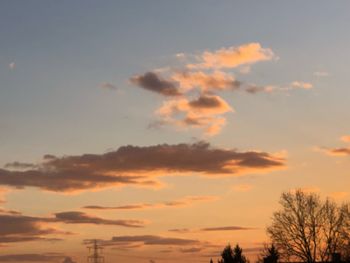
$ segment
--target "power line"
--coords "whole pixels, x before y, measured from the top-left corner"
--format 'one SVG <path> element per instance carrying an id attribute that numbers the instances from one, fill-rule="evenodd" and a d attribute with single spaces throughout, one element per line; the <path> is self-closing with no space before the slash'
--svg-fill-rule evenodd
<path id="1" fill-rule="evenodd" d="M 93 242 L 92 246 L 87 247 L 89 250 L 89 254 L 90 254 L 87 258 L 88 263 L 104 263 L 104 258 L 105 257 L 101 256 L 103 248 L 102 246 L 98 244 L 96 238 Z"/>

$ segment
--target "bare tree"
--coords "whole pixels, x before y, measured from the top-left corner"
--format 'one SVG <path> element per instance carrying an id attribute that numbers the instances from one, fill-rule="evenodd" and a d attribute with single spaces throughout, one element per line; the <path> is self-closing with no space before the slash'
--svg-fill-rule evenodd
<path id="1" fill-rule="evenodd" d="M 280 252 L 282 256 L 290 260 L 300 260 L 309 263 L 319 261 L 329 261 L 333 253 L 342 251 L 350 239 L 350 224 L 349 204 L 344 204 L 339 206 L 333 201 L 329 199 L 322 201 L 319 196 L 313 193 L 306 193 L 301 190 L 293 192 L 288 192 L 282 193 L 280 200 L 281 209 L 273 214 L 272 223 L 266 230 L 272 241 Z"/>

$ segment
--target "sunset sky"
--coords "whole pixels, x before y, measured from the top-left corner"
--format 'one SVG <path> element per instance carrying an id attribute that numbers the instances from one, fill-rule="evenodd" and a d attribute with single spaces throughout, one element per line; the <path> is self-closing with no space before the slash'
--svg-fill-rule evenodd
<path id="1" fill-rule="evenodd" d="M 91 239 L 99 239 L 104 246 L 105 262 L 156 263 L 216 261 L 225 245 L 239 243 L 252 262 L 268 237 L 265 232 L 282 192 L 299 188 L 333 198 L 339 203 L 350 200 L 350 87 L 350 33 L 350 2 L 317 0 L 303 1 L 219 1 L 207 0 L 151 1 L 34 0 L 28 1 L 2 0 L 0 7 L 0 262 L 86 262 L 87 244 Z"/>

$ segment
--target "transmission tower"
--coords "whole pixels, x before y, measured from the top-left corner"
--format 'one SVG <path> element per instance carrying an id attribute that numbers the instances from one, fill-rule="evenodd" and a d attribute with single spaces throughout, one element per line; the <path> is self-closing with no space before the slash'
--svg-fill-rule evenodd
<path id="1" fill-rule="evenodd" d="M 96 239 L 94 241 L 93 239 L 92 245 L 88 247 L 89 251 L 89 255 L 87 259 L 88 263 L 104 263 L 104 258 L 105 257 L 101 256 L 103 248 L 100 244 L 99 246 L 98 243 Z"/>

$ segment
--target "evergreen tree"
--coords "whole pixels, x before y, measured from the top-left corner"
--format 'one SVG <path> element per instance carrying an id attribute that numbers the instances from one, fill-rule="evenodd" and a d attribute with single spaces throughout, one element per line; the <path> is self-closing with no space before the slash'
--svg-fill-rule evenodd
<path id="1" fill-rule="evenodd" d="M 274 245 L 274 244 L 269 245 L 265 244 L 261 254 L 259 256 L 258 263 L 277 263 L 280 257 L 280 255 L 277 249 Z"/>
<path id="2" fill-rule="evenodd" d="M 247 258 L 243 255 L 243 251 L 237 243 L 235 247 L 233 250 L 233 262 L 236 263 L 248 263 L 248 262 Z"/>
<path id="3" fill-rule="evenodd" d="M 232 249 L 229 243 L 224 249 L 222 253 L 221 254 L 222 259 L 217 262 L 222 263 L 249 263 L 249 262 L 245 256 L 244 257 L 243 252 L 238 244 Z"/>
<path id="4" fill-rule="evenodd" d="M 234 263 L 233 258 L 233 251 L 230 244 L 228 244 L 224 249 L 222 253 L 221 254 L 222 260 L 221 258 L 221 263 Z"/>

